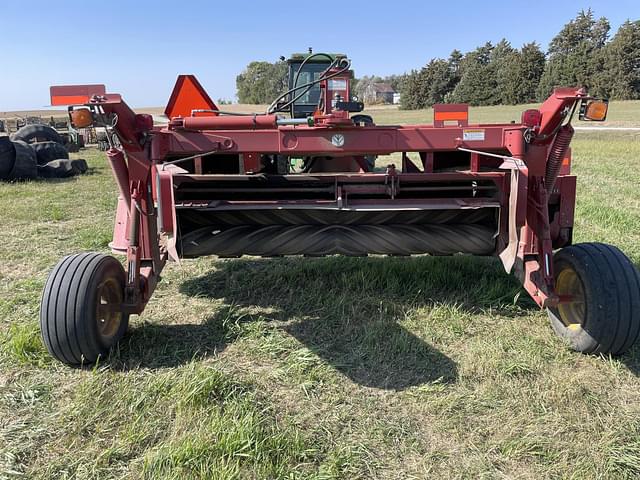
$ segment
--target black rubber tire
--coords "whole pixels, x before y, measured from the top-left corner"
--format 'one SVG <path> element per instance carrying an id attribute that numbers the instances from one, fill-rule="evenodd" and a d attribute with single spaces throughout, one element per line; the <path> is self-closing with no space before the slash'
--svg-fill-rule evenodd
<path id="1" fill-rule="evenodd" d="M 554 267 L 556 279 L 563 269 L 571 268 L 576 273 L 584 292 L 585 302 L 585 313 L 580 326 L 572 328 L 565 325 L 557 308 L 547 310 L 554 332 L 574 350 L 585 353 L 621 355 L 629 350 L 636 341 L 640 330 L 640 274 L 634 265 L 617 247 L 600 243 L 582 243 L 561 249 L 554 257 Z"/>
<path id="2" fill-rule="evenodd" d="M 55 159 L 43 165 L 38 165 L 38 176 L 41 178 L 69 178 L 79 173 L 74 170 L 72 160 L 68 159 Z"/>
<path id="3" fill-rule="evenodd" d="M 74 366 L 94 364 L 99 358 L 104 358 L 126 332 L 129 318 L 128 314 L 121 313 L 120 321 L 114 334 L 106 341 L 100 334 L 98 328 L 98 315 L 96 311 L 98 303 L 98 290 L 101 284 L 113 278 L 124 293 L 125 272 L 119 261 L 113 257 L 99 253 L 82 253 L 64 257 L 54 268 L 49 275 L 42 296 L 40 312 L 40 324 L 43 341 L 51 355 L 61 362 Z"/>
<path id="4" fill-rule="evenodd" d="M 32 147 L 36 153 L 38 165 L 43 165 L 53 160 L 60 159 L 68 159 L 69 155 L 68 150 L 62 145 L 56 142 L 49 141 L 45 142 L 38 142 L 31 144 Z"/>
<path id="5" fill-rule="evenodd" d="M 11 139 L 15 141 L 20 140 L 28 143 L 32 143 L 36 141 L 52 141 L 62 145 L 64 143 L 60 134 L 50 126 L 42 124 L 30 124 L 32 125 L 27 125 L 21 128 L 11 136 Z"/>
<path id="6" fill-rule="evenodd" d="M 356 114 L 351 117 L 351 119 L 355 125 L 374 126 L 375 124 L 372 117 L 368 115 L 364 114 Z"/>
<path id="7" fill-rule="evenodd" d="M 85 173 L 88 171 L 88 165 L 84 159 L 55 159 L 43 165 L 38 165 L 38 176 L 42 178 L 67 178 Z"/>
<path id="8" fill-rule="evenodd" d="M 0 179 L 8 179 L 10 174 L 13 169 L 16 154 L 14 145 L 10 140 L 8 136 L 0 136 Z"/>
<path id="9" fill-rule="evenodd" d="M 9 180 L 18 180 L 33 179 L 37 177 L 37 165 L 36 154 L 29 144 L 22 141 L 14 141 L 13 143 L 15 151 L 15 159 L 13 167 L 8 176 Z"/>
<path id="10" fill-rule="evenodd" d="M 78 174 L 83 174 L 87 172 L 88 170 L 88 165 L 85 159 L 72 159 L 71 162 L 73 168 L 77 175 Z"/>

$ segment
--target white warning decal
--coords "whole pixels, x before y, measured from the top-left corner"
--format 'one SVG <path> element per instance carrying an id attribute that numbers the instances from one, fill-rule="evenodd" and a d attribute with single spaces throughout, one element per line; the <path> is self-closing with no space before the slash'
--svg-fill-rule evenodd
<path id="1" fill-rule="evenodd" d="M 464 129 L 463 132 L 463 141 L 485 141 L 485 129 Z"/>

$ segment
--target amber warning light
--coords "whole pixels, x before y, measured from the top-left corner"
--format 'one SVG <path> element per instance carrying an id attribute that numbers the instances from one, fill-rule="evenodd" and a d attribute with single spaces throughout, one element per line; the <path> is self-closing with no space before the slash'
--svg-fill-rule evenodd
<path id="1" fill-rule="evenodd" d="M 587 100 L 583 101 L 580 107 L 579 118 L 580 120 L 591 121 L 605 121 L 608 109 L 608 100 L 604 99 L 598 99 L 596 100 Z"/>
<path id="2" fill-rule="evenodd" d="M 77 128 L 86 128 L 92 125 L 94 120 L 92 113 L 88 108 L 81 108 L 79 109 L 75 109 L 70 111 L 70 115 L 73 126 Z"/>

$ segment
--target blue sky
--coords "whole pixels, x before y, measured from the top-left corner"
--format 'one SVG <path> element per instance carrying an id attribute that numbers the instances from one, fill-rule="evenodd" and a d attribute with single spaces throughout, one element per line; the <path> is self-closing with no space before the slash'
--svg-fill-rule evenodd
<path id="1" fill-rule="evenodd" d="M 276 61 L 278 57 L 313 46 L 315 51 L 345 52 L 352 58 L 356 75 L 401 73 L 422 66 L 432 57 L 447 56 L 452 49 L 469 50 L 489 40 L 495 42 L 505 36 L 515 47 L 534 40 L 546 49 L 548 42 L 580 9 L 592 8 L 597 16 L 607 16 L 614 32 L 625 19 L 640 19 L 640 0 L 528 1 L 457 0 L 453 1 L 297 1 L 154 1 L 32 0 L 28 2 L 0 0 L 0 33 L 3 45 L 0 51 L 0 111 L 40 108 L 48 104 L 48 86 L 54 84 L 105 83 L 109 92 L 121 93 L 132 106 L 159 106 L 165 104 L 178 73 L 195 73 L 213 98 L 235 98 L 235 76 L 252 60 Z"/>

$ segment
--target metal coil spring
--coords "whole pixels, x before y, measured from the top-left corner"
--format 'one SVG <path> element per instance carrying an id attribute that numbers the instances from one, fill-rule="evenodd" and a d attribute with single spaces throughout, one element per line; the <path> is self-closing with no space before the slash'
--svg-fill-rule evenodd
<path id="1" fill-rule="evenodd" d="M 574 131 L 571 125 L 563 125 L 560 129 L 556 136 L 548 157 L 544 184 L 549 195 L 552 190 L 562 165 L 562 162 L 565 157 L 571 141 Z"/>

